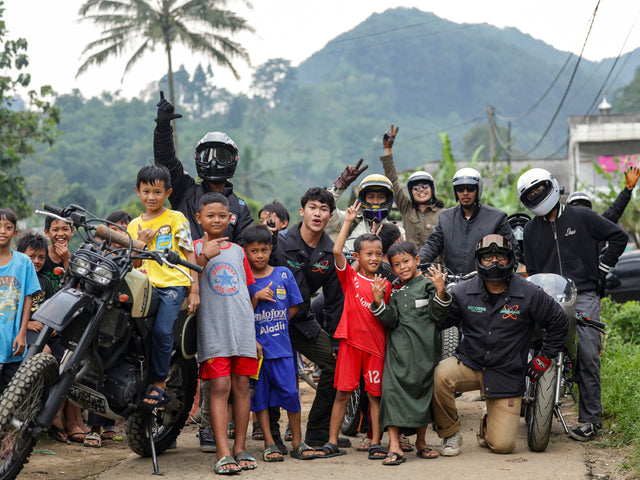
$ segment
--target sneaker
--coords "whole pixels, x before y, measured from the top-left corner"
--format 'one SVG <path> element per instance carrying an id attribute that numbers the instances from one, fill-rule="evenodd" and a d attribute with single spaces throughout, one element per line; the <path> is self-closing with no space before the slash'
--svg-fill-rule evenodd
<path id="1" fill-rule="evenodd" d="M 207 428 L 200 427 L 198 437 L 199 435 L 200 451 L 207 453 L 213 453 L 217 452 L 217 447 L 215 439 L 214 434 L 211 427 L 205 427 Z"/>
<path id="2" fill-rule="evenodd" d="M 601 424 L 583 423 L 583 424 L 575 428 L 568 433 L 574 439 L 580 441 L 588 441 L 593 439 L 597 435 L 600 428 L 601 428 Z"/>
<path id="3" fill-rule="evenodd" d="M 456 432 L 455 434 L 444 439 L 442 445 L 442 449 L 441 456 L 457 456 L 460 452 L 460 448 L 463 442 L 462 436 L 460 432 Z"/>

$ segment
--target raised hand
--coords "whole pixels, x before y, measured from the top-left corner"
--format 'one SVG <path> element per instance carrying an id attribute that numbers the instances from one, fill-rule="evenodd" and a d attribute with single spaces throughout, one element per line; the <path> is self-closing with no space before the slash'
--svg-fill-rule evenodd
<path id="1" fill-rule="evenodd" d="M 201 254 L 205 254 L 205 258 L 210 259 L 220 254 L 220 249 L 221 245 L 227 241 L 228 237 L 217 238 L 213 239 L 209 239 L 208 233 L 205 231 L 203 238 L 203 246 Z"/>
<path id="2" fill-rule="evenodd" d="M 383 147 L 386 149 L 391 149 L 394 143 L 396 135 L 399 130 L 399 127 L 395 127 L 395 129 L 393 124 L 391 124 L 389 132 L 386 132 L 383 136 Z"/>
<path id="3" fill-rule="evenodd" d="M 169 101 L 165 99 L 163 91 L 160 91 L 160 100 L 157 104 L 158 109 L 157 112 L 156 123 L 163 123 L 168 124 L 172 119 L 182 118 L 182 114 L 174 114 L 174 107 Z"/>
<path id="4" fill-rule="evenodd" d="M 352 223 L 356 220 L 358 210 L 361 204 L 360 203 L 358 199 L 356 199 L 353 205 L 349 206 L 345 212 L 345 222 Z"/>
<path id="5" fill-rule="evenodd" d="M 640 169 L 636 166 L 631 166 L 625 173 L 625 182 L 626 186 L 629 190 L 633 190 L 640 177 Z"/>
<path id="6" fill-rule="evenodd" d="M 334 186 L 338 189 L 342 190 L 348 188 L 358 177 L 358 176 L 368 168 L 368 164 L 361 168 L 360 167 L 363 161 L 362 157 L 355 166 L 347 166 L 343 171 L 340 176 L 334 182 Z"/>
<path id="7" fill-rule="evenodd" d="M 428 279 L 432 281 L 438 292 L 438 295 L 442 298 L 444 297 L 445 285 L 447 274 L 443 272 L 443 270 L 441 266 L 437 264 L 433 264 L 429 266 L 425 275 Z"/>
<path id="8" fill-rule="evenodd" d="M 374 302 L 376 305 L 380 305 L 382 303 L 385 293 L 385 286 L 387 281 L 379 274 L 374 274 L 374 281 L 372 285 L 372 290 Z"/>
<path id="9" fill-rule="evenodd" d="M 150 228 L 143 229 L 141 224 L 138 224 L 138 235 L 137 239 L 143 242 L 148 245 L 153 239 L 157 233 L 158 230 L 157 230 Z"/>

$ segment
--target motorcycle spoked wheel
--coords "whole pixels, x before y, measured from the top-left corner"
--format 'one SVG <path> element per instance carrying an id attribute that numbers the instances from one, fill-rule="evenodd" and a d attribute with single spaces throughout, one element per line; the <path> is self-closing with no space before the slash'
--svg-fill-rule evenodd
<path id="1" fill-rule="evenodd" d="M 538 381 L 532 384 L 533 391 L 533 402 L 526 408 L 529 410 L 525 415 L 527 422 L 527 441 L 529 450 L 539 452 L 546 450 L 549 441 L 555 405 L 555 390 L 557 374 L 557 369 L 553 364 L 543 375 Z"/>
<path id="2" fill-rule="evenodd" d="M 125 420 L 125 429 L 129 446 L 133 452 L 143 457 L 151 457 L 147 424 L 148 414 L 151 409 L 153 438 L 157 455 L 167 450 L 171 444 L 175 442 L 186 422 L 194 401 L 197 383 L 197 365 L 194 359 L 186 359 L 178 353 L 172 361 L 167 379 L 167 387 L 165 391 L 174 398 L 161 408 L 142 407 Z"/>
<path id="3" fill-rule="evenodd" d="M 349 436 L 356 436 L 359 430 L 362 415 L 361 406 L 361 397 L 364 393 L 360 386 L 355 390 L 354 390 L 347 404 L 344 418 L 340 430 L 342 434 Z"/>
<path id="4" fill-rule="evenodd" d="M 0 399 L 0 480 L 12 480 L 18 475 L 36 443 L 37 439 L 31 436 L 31 432 L 49 394 L 50 389 L 58 377 L 58 363 L 52 355 L 44 353 L 38 353 L 23 363 L 10 382 Z"/>

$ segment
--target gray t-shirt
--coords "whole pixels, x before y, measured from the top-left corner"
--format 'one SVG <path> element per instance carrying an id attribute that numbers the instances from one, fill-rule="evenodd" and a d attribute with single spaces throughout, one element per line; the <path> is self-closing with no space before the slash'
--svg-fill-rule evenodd
<path id="1" fill-rule="evenodd" d="M 202 362 L 210 358 L 239 356 L 255 358 L 257 354 L 253 311 L 247 285 L 255 282 L 243 249 L 236 244 L 228 242 L 228 246 L 221 249 L 220 255 L 210 259 L 200 277 L 200 305 L 197 312 L 197 327 L 198 361 Z M 202 250 L 202 241 L 194 242 L 197 256 Z"/>

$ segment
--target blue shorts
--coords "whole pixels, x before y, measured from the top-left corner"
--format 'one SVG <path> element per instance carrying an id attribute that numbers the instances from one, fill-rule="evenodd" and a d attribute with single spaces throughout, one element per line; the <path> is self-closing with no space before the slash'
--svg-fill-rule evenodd
<path id="1" fill-rule="evenodd" d="M 285 357 L 287 358 L 267 359 L 263 360 L 258 379 L 255 386 L 255 394 L 251 399 L 251 411 L 258 412 L 270 407 L 280 407 L 291 413 L 301 412 L 301 408 L 297 386 L 297 379 L 295 371 L 294 357 Z"/>

